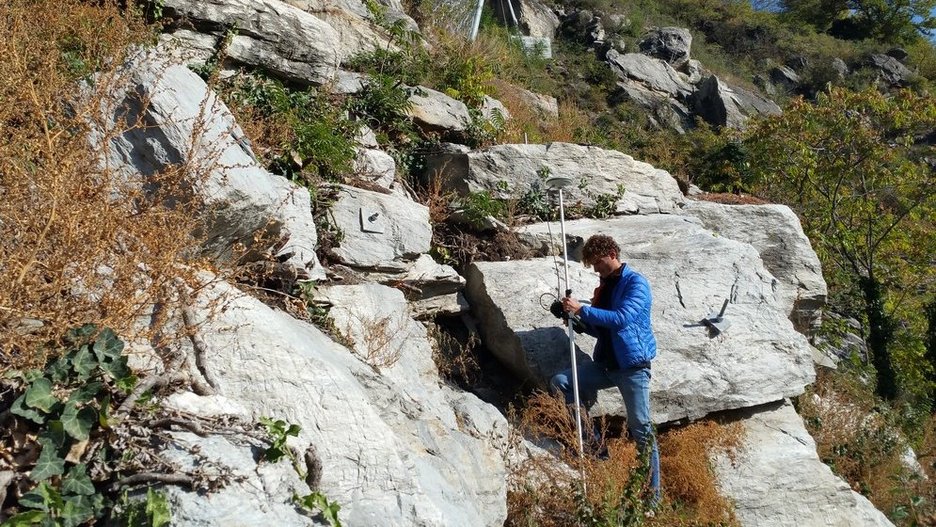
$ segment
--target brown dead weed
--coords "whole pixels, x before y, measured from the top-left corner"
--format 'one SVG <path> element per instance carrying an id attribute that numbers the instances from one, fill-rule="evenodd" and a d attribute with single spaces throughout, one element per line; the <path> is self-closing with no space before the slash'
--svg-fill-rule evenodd
<path id="1" fill-rule="evenodd" d="M 683 427 L 662 432 L 659 437 L 663 491 L 663 501 L 653 514 L 646 514 L 647 485 L 635 444 L 624 437 L 608 439 L 609 460 L 601 460 L 587 454 L 583 459 L 577 455 L 577 437 L 574 420 L 562 399 L 538 392 L 529 398 L 522 410 L 511 410 L 511 420 L 517 424 L 518 435 L 512 438 L 513 452 L 520 453 L 520 434 L 551 444 L 554 454 L 529 454 L 516 456 L 509 462 L 507 526 L 534 525 L 548 527 L 561 527 L 577 525 L 606 525 L 610 516 L 627 525 L 680 526 L 738 525 L 731 503 L 720 494 L 709 459 L 713 451 L 722 450 L 730 453 L 742 443 L 742 429 L 739 424 L 721 425 L 711 421 L 702 421 Z M 585 500 L 578 496 L 582 474 L 585 478 L 587 493 Z M 593 425 L 592 420 L 583 417 L 583 430 L 589 430 Z M 586 452 L 598 451 L 602 445 L 586 445 Z M 608 429 L 603 422 L 598 427 Z"/>
<path id="2" fill-rule="evenodd" d="M 202 176 L 190 167 L 178 166 L 153 176 L 147 192 L 104 167 L 102 150 L 112 136 L 141 123 L 122 123 L 116 128 L 103 122 L 109 94 L 118 93 L 124 80 L 118 68 L 131 48 L 153 37 L 141 18 L 128 14 L 113 1 L 85 2 L 78 0 L 7 0 L 0 4 L 0 121 L 0 284 L 0 370 L 40 366 L 51 352 L 42 348 L 70 328 L 88 322 L 110 327 L 125 336 L 135 318 L 171 283 L 182 274 L 177 264 L 193 257 L 197 241 L 190 235 L 195 227 L 188 204 L 173 208 L 165 206 L 169 197 L 178 197 Z M 89 141 L 92 131 L 105 130 L 103 140 Z"/>

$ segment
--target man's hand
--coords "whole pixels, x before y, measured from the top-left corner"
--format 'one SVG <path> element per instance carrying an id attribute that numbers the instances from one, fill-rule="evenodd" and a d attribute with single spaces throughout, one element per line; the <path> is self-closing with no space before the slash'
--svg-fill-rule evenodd
<path id="1" fill-rule="evenodd" d="M 563 297 L 562 302 L 563 310 L 573 315 L 577 315 L 579 312 L 582 306 L 577 300 L 571 297 Z"/>

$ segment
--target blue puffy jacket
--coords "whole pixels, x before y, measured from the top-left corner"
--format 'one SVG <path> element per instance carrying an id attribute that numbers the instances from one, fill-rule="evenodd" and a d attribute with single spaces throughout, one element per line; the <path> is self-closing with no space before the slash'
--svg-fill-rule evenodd
<path id="1" fill-rule="evenodd" d="M 605 327 L 611 329 L 611 344 L 618 364 L 623 370 L 642 363 L 649 363 L 656 355 L 656 342 L 651 323 L 651 306 L 652 300 L 650 286 L 646 278 L 625 265 L 621 271 L 621 277 L 613 291 L 612 302 L 613 309 L 603 309 L 586 305 L 581 308 L 577 316 L 588 326 Z M 588 334 L 595 334 L 587 329 Z"/>

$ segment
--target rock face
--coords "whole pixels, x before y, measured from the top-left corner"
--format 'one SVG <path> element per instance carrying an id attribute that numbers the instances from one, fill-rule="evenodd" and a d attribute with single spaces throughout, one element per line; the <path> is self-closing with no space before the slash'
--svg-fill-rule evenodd
<path id="1" fill-rule="evenodd" d="M 826 301 L 827 287 L 822 275 L 821 264 L 804 233 L 797 217 L 788 207 L 781 205 L 725 205 L 701 201 L 689 201 L 683 211 L 702 220 L 703 225 L 718 235 L 753 245 L 759 253 L 764 265 L 779 281 L 777 292 L 781 303 L 797 330 L 808 335 L 813 334 L 821 323 L 822 308 Z"/>
<path id="2" fill-rule="evenodd" d="M 912 72 L 897 59 L 892 56 L 883 54 L 872 54 L 868 60 L 868 65 L 878 71 L 880 79 L 892 87 L 907 87 L 912 76 Z"/>
<path id="3" fill-rule="evenodd" d="M 769 115 L 781 113 L 780 107 L 771 101 L 739 87 L 730 87 L 713 75 L 699 83 L 691 101 L 691 106 L 695 113 L 714 126 L 725 126 L 741 129 L 749 117 L 756 115 Z"/>
<path id="4" fill-rule="evenodd" d="M 411 258 L 429 252 L 432 234 L 428 208 L 400 196 L 384 194 L 348 186 L 341 186 L 338 200 L 331 210 L 335 224 L 341 231 L 343 236 L 338 247 L 332 250 L 341 261 L 351 266 L 386 269 L 404 269 L 403 264 L 397 260 Z"/>
<path id="5" fill-rule="evenodd" d="M 642 52 L 665 61 L 677 68 L 687 62 L 690 58 L 692 38 L 691 33 L 686 28 L 671 27 L 655 28 L 639 42 L 639 47 Z"/>
<path id="6" fill-rule="evenodd" d="M 462 195 L 485 190 L 498 194 L 511 194 L 518 197 L 534 188 L 542 189 L 542 179 L 539 174 L 546 168 L 551 176 L 566 176 L 579 186 L 567 187 L 565 194 L 566 204 L 581 202 L 583 206 L 590 207 L 596 203 L 596 196 L 617 193 L 620 185 L 626 190 L 613 207 L 617 213 L 648 213 L 673 212 L 684 200 L 675 180 L 670 174 L 616 151 L 564 143 L 521 145 L 497 145 L 481 151 L 465 153 L 441 153 L 427 159 L 427 174 L 442 178 L 443 186 Z"/>
<path id="7" fill-rule="evenodd" d="M 307 270 L 312 278 L 325 277 L 315 255 L 317 236 L 310 208 L 309 192 L 283 178 L 269 173 L 258 165 L 244 134 L 224 104 L 208 88 L 200 78 L 185 67 L 142 55 L 130 66 L 132 91 L 116 95 L 108 114 L 115 119 L 113 127 L 128 128 L 118 122 L 124 118 L 129 125 L 139 123 L 112 138 L 106 163 L 130 177 L 149 177 L 170 166 L 187 163 L 197 172 L 208 172 L 208 177 L 197 191 L 210 208 L 210 212 L 203 212 L 209 225 L 207 250 L 221 259 L 230 256 L 231 247 L 238 242 L 260 251 L 275 244 L 282 235 L 289 239 L 280 252 L 296 267 Z M 266 232 L 264 248 L 254 246 L 254 235 L 259 232 Z"/>
<path id="8" fill-rule="evenodd" d="M 648 89 L 666 94 L 671 97 L 680 99 L 688 97 L 695 90 L 669 63 L 638 53 L 631 53 L 621 54 L 614 50 L 609 50 L 606 57 L 609 64 L 623 82 L 637 82 Z"/>
<path id="9" fill-rule="evenodd" d="M 302 10 L 277 0 L 163 0 L 164 15 L 173 18 L 184 19 L 198 28 L 221 37 L 236 26 L 225 53 L 227 58 L 237 63 L 267 71 L 274 75 L 293 82 L 308 84 L 322 84 L 334 78 L 338 67 L 349 54 L 348 50 L 341 47 L 340 35 L 329 24 Z"/>
<path id="10" fill-rule="evenodd" d="M 347 322 L 357 354 L 371 344 L 361 340 L 370 317 L 386 317 L 387 346 L 399 346 L 398 362 L 383 367 L 381 373 L 313 327 L 272 309 L 220 282 L 206 289 L 197 305 L 200 319 L 219 305 L 226 307 L 199 327 L 207 348 L 204 364 L 218 378 L 217 395 L 199 397 L 189 393 L 172 396 L 165 405 L 199 415 L 232 414 L 252 421 L 267 415 L 301 426 L 301 433 L 289 443 L 301 453 L 312 447 L 322 467 L 318 489 L 341 508 L 339 516 L 345 525 L 430 526 L 501 526 L 506 516 L 505 470 L 500 452 L 506 442 L 506 420 L 495 410 L 473 396 L 439 385 L 423 327 L 409 319 L 401 292 L 381 286 L 351 286 L 329 290 L 339 323 Z M 216 464 L 249 476 L 249 481 L 231 484 L 207 497 L 175 487 L 167 487 L 174 519 L 184 525 L 308 525 L 309 521 L 292 502 L 292 493 L 308 494 L 287 460 L 257 465 L 250 446 L 240 446 L 225 436 L 200 437 L 187 433 L 175 433 L 177 441 L 200 448 L 200 463 Z"/>
<path id="11" fill-rule="evenodd" d="M 580 220 L 566 223 L 567 235 L 583 238 L 598 233 L 612 235 L 621 247 L 623 260 L 649 279 L 654 297 L 652 317 L 660 351 L 654 363 L 651 389 L 653 417 L 657 423 L 699 417 L 714 411 L 747 407 L 799 394 L 814 377 L 810 347 L 804 336 L 794 331 L 776 291 L 780 282 L 765 269 L 754 247 L 715 235 L 703 228 L 698 220 L 670 215 L 650 215 L 600 221 Z M 563 328 L 541 304 L 541 298 L 557 292 L 557 271 L 551 258 L 517 262 L 475 262 L 468 272 L 466 293 L 488 348 L 516 373 L 544 385 L 551 375 L 568 366 L 568 345 Z M 597 283 L 597 276 L 571 261 L 569 269 L 570 287 L 577 297 L 588 299 Z M 725 298 L 731 299 L 725 314 L 732 326 L 713 339 L 698 321 L 710 312 L 719 310 Z M 600 394 L 595 410 L 599 414 L 622 415 L 619 394 L 608 389 Z M 575 340 L 581 350 L 590 354 L 595 341 L 588 336 L 578 335 Z M 536 225 L 529 230 L 544 234 L 546 225 Z"/>
<path id="12" fill-rule="evenodd" d="M 466 105 L 460 101 L 454 99 L 440 92 L 422 87 L 411 89 L 411 94 L 409 100 L 412 105 L 408 114 L 418 126 L 426 130 L 435 132 L 446 131 L 460 132 L 465 130 L 471 119 Z"/>
<path id="13" fill-rule="evenodd" d="M 821 461 L 816 453 L 816 444 L 805 428 L 801 419 L 788 402 L 740 412 L 745 432 L 743 445 L 732 459 L 722 454 L 713 459 L 720 489 L 724 495 L 732 500 L 739 522 L 746 527 L 828 526 L 833 527 L 869 526 L 888 527 L 894 525 L 863 496 L 853 491 Z"/>

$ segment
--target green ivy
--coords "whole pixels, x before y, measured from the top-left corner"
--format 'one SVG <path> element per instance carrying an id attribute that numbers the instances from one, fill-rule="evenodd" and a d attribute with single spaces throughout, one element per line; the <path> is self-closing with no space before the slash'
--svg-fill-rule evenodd
<path id="1" fill-rule="evenodd" d="M 113 512 L 113 505 L 107 496 L 109 481 L 95 482 L 89 477 L 87 464 L 70 461 L 65 457 L 76 444 L 102 438 L 111 424 L 109 417 L 115 399 L 132 390 L 137 380 L 128 367 L 123 343 L 112 330 L 89 324 L 68 331 L 62 341 L 65 350 L 42 371 L 15 372 L 12 376 L 22 382 L 22 392 L 10 405 L 10 413 L 23 419 L 32 429 L 31 434 L 40 452 L 28 476 L 36 484 L 21 496 L 12 516 L 2 525 L 21 526 L 38 524 L 52 526 L 73 527 L 101 519 Z M 168 506 L 160 516 L 168 518 Z M 99 454 L 107 456 L 106 447 Z M 155 527 L 165 524 L 153 522 Z"/>

